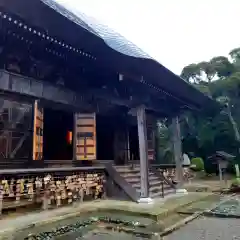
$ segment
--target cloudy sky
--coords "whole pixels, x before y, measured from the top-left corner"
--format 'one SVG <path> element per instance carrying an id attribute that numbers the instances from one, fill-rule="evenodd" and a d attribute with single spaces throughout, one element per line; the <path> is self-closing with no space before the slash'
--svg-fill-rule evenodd
<path id="1" fill-rule="evenodd" d="M 64 5 L 82 12 L 97 19 L 123 35 L 171 70 L 176 73 L 179 74 L 184 66 L 190 63 L 209 59 L 214 56 L 223 55 L 227 55 L 230 50 L 236 47 L 240 47 L 240 0 L 142 0 L 55 0 Z"/>

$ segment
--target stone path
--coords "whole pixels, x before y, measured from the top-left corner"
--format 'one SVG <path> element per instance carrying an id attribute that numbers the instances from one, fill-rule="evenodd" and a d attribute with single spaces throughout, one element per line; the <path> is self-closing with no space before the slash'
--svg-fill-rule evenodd
<path id="1" fill-rule="evenodd" d="M 208 218 L 204 217 L 199 219 L 198 219 L 191 222 L 186 225 L 168 236 L 164 237 L 164 240 L 220 240 L 240 240 L 240 221 L 239 219 L 217 218 Z"/>
<path id="2" fill-rule="evenodd" d="M 171 234 L 165 237 L 164 240 L 177 240 L 181 239 L 188 240 L 240 240 L 240 196 L 232 196 L 227 201 L 222 203 L 216 208 L 211 212 L 217 214 L 216 217 L 203 217 L 199 219 L 193 220 L 195 221 L 189 223 Z M 236 217 L 234 218 L 229 218 L 229 216 L 233 215 Z M 219 214 L 224 218 L 219 218 Z"/>

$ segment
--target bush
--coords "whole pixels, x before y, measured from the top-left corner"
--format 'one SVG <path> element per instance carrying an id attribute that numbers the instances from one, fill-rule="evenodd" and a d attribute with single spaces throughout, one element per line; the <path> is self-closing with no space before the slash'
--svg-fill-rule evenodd
<path id="1" fill-rule="evenodd" d="M 194 158 L 192 158 L 191 161 L 191 165 L 193 166 L 192 169 L 196 171 L 203 171 L 204 169 L 204 163 L 202 158 L 198 157 Z"/>
<path id="2" fill-rule="evenodd" d="M 240 185 L 240 178 L 234 178 L 236 179 L 232 180 L 232 182 L 231 186 L 234 187 L 239 187 Z"/>

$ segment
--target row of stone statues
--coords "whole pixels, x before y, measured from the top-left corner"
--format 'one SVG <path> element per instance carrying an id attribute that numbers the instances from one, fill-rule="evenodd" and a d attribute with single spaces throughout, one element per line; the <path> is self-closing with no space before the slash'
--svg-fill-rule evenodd
<path id="1" fill-rule="evenodd" d="M 43 208 L 46 209 L 51 206 L 55 206 L 59 207 L 63 204 L 69 204 L 75 201 L 83 201 L 85 196 L 88 196 L 92 199 L 96 199 L 104 196 L 104 175 L 99 173 L 82 173 L 80 174 L 74 174 L 66 176 L 56 176 L 49 174 L 40 177 L 40 176 L 25 177 L 16 179 L 15 178 L 7 179 L 3 179 L 0 183 L 0 200 L 1 204 L 0 208 L 4 207 L 3 203 L 6 199 L 10 203 L 14 201 L 17 203 L 22 200 L 26 200 L 31 201 L 38 203 L 42 203 Z"/>
<path id="2" fill-rule="evenodd" d="M 168 168 L 166 169 L 161 169 L 159 170 L 163 173 L 164 177 L 170 180 L 175 180 L 176 174 L 176 168 Z M 193 179 L 193 174 L 189 167 L 184 167 L 183 170 L 183 177 L 185 181 L 187 181 L 191 179 L 192 177 Z"/>

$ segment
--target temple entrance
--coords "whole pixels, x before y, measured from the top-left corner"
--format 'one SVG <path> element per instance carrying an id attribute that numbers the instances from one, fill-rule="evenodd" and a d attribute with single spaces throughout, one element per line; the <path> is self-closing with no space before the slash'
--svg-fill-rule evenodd
<path id="1" fill-rule="evenodd" d="M 97 159 L 100 160 L 114 160 L 114 137 L 115 125 L 113 119 L 110 118 L 112 117 L 106 116 L 97 115 L 96 122 L 97 122 L 96 126 L 97 146 Z"/>
<path id="2" fill-rule="evenodd" d="M 44 108 L 44 128 L 43 133 L 44 131 L 43 138 L 43 158 L 49 160 L 73 160 L 73 146 L 72 142 L 73 122 L 73 114 L 70 112 L 48 108 Z"/>
<path id="3" fill-rule="evenodd" d="M 139 143 L 138 134 L 138 130 L 137 126 L 131 126 L 129 129 L 129 138 L 130 154 L 130 160 L 140 160 L 139 151 Z"/>
<path id="4" fill-rule="evenodd" d="M 98 115 L 97 118 L 96 130 L 97 142 L 97 160 L 110 160 L 114 161 L 114 164 L 119 165 L 123 165 L 128 164 L 129 160 L 139 160 L 139 150 L 138 135 L 137 126 L 130 124 L 126 119 L 116 115 L 104 116 Z"/>

